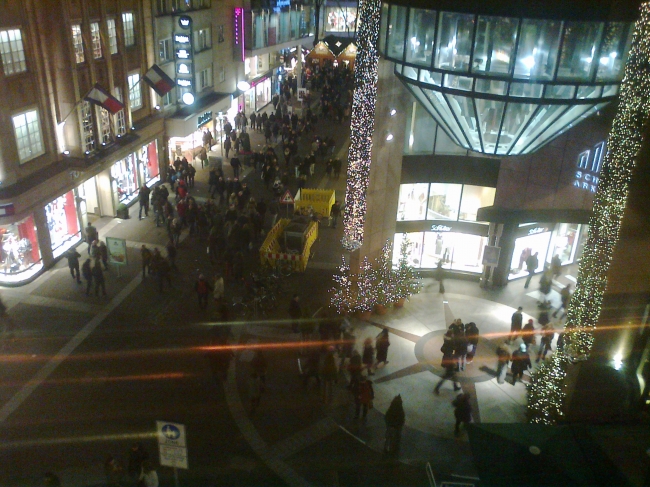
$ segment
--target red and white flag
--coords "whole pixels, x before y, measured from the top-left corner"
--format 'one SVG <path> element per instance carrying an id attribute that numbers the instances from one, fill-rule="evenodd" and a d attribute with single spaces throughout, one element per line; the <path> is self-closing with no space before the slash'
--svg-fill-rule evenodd
<path id="1" fill-rule="evenodd" d="M 112 114 L 115 114 L 124 108 L 124 104 L 114 97 L 106 90 L 98 84 L 97 83 L 83 99 L 89 102 L 101 106 Z"/>
<path id="2" fill-rule="evenodd" d="M 147 72 L 144 76 L 143 79 L 158 95 L 162 97 L 174 88 L 175 84 L 174 80 L 169 77 L 158 65 L 154 64 Z"/>

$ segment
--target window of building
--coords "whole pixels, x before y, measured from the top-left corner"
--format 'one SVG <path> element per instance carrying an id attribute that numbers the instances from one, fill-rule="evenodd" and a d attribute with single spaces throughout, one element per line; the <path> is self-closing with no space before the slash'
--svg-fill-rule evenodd
<path id="1" fill-rule="evenodd" d="M 205 29 L 202 29 L 197 32 L 196 39 L 196 50 L 199 51 L 210 48 L 211 46 L 211 34 L 209 28 Z"/>
<path id="2" fill-rule="evenodd" d="M 171 91 L 167 93 L 162 97 L 162 103 L 163 107 L 166 107 L 171 105 L 172 103 L 172 91 Z"/>
<path id="3" fill-rule="evenodd" d="M 125 110 L 123 109 L 115 114 L 116 128 L 117 135 L 121 136 L 126 133 L 126 129 Z M 123 102 L 122 92 L 120 87 L 115 87 L 114 92 L 115 97 L 120 101 Z"/>
<path id="4" fill-rule="evenodd" d="M 212 65 L 210 67 L 199 72 L 199 88 L 201 91 L 207 88 L 212 86 Z"/>
<path id="5" fill-rule="evenodd" d="M 413 232 L 411 233 L 396 233 L 394 237 L 393 254 L 393 264 L 397 265 L 400 258 L 400 254 L 402 242 L 408 238 L 409 250 L 407 254 L 409 263 L 416 268 L 421 268 L 422 247 L 424 232 Z"/>
<path id="6" fill-rule="evenodd" d="M 81 112 L 82 128 L 84 139 L 84 149 L 87 155 L 95 150 L 95 138 L 93 122 L 92 111 L 92 107 L 91 103 L 87 101 L 83 101 L 81 105 Z"/>
<path id="7" fill-rule="evenodd" d="M 474 27 L 474 15 L 443 12 L 439 16 L 438 35 L 438 39 L 436 51 L 435 67 L 449 70 L 468 71 L 469 67 L 472 39 Z"/>
<path id="8" fill-rule="evenodd" d="M 357 11 L 357 7 L 342 7 L 339 6 L 335 7 L 327 7 L 327 21 L 326 30 L 332 32 L 345 32 L 354 31 L 356 27 Z"/>
<path id="9" fill-rule="evenodd" d="M 134 18 L 134 14 L 130 12 L 122 13 L 123 28 L 124 32 L 124 40 L 125 46 L 135 46 L 135 35 Z"/>
<path id="10" fill-rule="evenodd" d="M 411 111 L 406 118 L 406 127 L 404 143 L 404 154 L 412 155 L 421 154 L 432 154 L 434 149 L 435 137 L 436 123 L 424 107 L 417 102 L 413 102 Z"/>
<path id="11" fill-rule="evenodd" d="M 426 216 L 427 199 L 429 188 L 429 183 L 420 183 L 416 184 L 404 184 L 400 185 L 400 189 L 397 216 L 397 220 L 402 221 L 425 220 Z"/>
<path id="12" fill-rule="evenodd" d="M 75 53 L 76 63 L 84 63 L 85 59 L 83 47 L 83 43 L 81 30 L 81 26 L 75 23 L 72 27 L 72 37 L 74 49 Z"/>
<path id="13" fill-rule="evenodd" d="M 514 62 L 514 50 L 519 20 L 510 18 L 480 16 L 478 20 L 472 70 L 475 72 L 482 72 L 506 74 L 510 74 L 510 69 Z"/>
<path id="14" fill-rule="evenodd" d="M 140 85 L 140 78 L 138 73 L 134 73 L 128 76 L 129 96 L 131 108 L 132 110 L 136 110 L 142 107 L 142 97 Z"/>
<path id="15" fill-rule="evenodd" d="M 430 189 L 427 208 L 427 220 L 457 220 L 458 218 L 462 188 L 462 184 L 432 183 Z"/>
<path id="16" fill-rule="evenodd" d="M 159 42 L 159 60 L 162 62 L 166 62 L 171 60 L 172 58 L 171 39 L 164 39 Z"/>
<path id="17" fill-rule="evenodd" d="M 95 22 L 90 23 L 91 31 L 91 36 L 92 42 L 93 56 L 96 60 L 102 57 L 102 51 L 100 31 L 99 23 Z"/>
<path id="18" fill-rule="evenodd" d="M 116 31 L 116 26 L 115 19 L 108 19 L 107 22 L 109 42 L 109 48 L 110 54 L 118 54 L 117 36 Z"/>
<path id="19" fill-rule="evenodd" d="M 25 53 L 22 41 L 22 35 L 20 29 L 11 29 L 9 30 L 0 30 L 0 52 L 3 68 L 5 76 L 26 71 Z"/>
<path id="20" fill-rule="evenodd" d="M 167 13 L 168 11 L 168 1 L 166 0 L 157 0 L 157 9 L 158 15 L 163 15 Z"/>
<path id="21" fill-rule="evenodd" d="M 225 82 L 226 75 L 225 70 L 225 69 L 222 65 L 218 70 L 218 82 L 220 83 Z"/>
<path id="22" fill-rule="evenodd" d="M 459 220 L 464 221 L 469 221 L 473 222 L 477 221 L 477 213 L 478 209 L 483 207 L 492 206 L 495 198 L 496 188 L 468 185 L 464 185 L 463 188 L 459 214 Z"/>
<path id="23" fill-rule="evenodd" d="M 30 110 L 12 116 L 19 158 L 21 163 L 26 162 L 44 153 L 44 149 L 39 119 L 38 110 Z"/>
<path id="24" fill-rule="evenodd" d="M 401 60 L 403 58 L 404 50 L 404 45 L 407 15 L 407 7 L 394 5 L 391 5 L 388 26 L 388 37 L 387 56 L 393 58 Z"/>
<path id="25" fill-rule="evenodd" d="M 181 0 L 171 0 L 172 6 L 172 11 L 175 12 L 180 11 L 181 9 Z"/>
<path id="26" fill-rule="evenodd" d="M 109 144 L 113 140 L 112 135 L 112 131 L 110 115 L 108 111 L 103 108 L 99 108 L 100 116 L 100 121 L 101 139 L 102 145 Z"/>

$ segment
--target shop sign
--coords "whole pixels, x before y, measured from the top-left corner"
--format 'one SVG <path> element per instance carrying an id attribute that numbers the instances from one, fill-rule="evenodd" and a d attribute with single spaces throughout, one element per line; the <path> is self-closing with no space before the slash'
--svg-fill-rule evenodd
<path id="1" fill-rule="evenodd" d="M 179 18 L 178 22 L 179 26 L 183 29 L 187 29 L 191 28 L 191 25 L 192 21 L 191 17 L 184 15 Z"/>
<path id="2" fill-rule="evenodd" d="M 486 245 L 484 249 L 482 265 L 496 267 L 499 261 L 501 247 L 493 246 Z"/>
<path id="3" fill-rule="evenodd" d="M 106 243 L 108 251 L 109 262 L 116 265 L 125 266 L 128 264 L 127 260 L 126 243 L 125 239 L 110 237 L 106 237 Z"/>
<path id="4" fill-rule="evenodd" d="M 180 63 L 178 66 L 178 73 L 181 74 L 190 74 L 190 72 L 189 65 L 185 63 Z"/>
<path id="5" fill-rule="evenodd" d="M 174 38 L 175 42 L 179 43 L 180 44 L 189 44 L 190 42 L 190 36 L 185 34 L 175 34 Z"/>
<path id="6" fill-rule="evenodd" d="M 212 120 L 212 111 L 209 111 L 202 114 L 198 115 L 197 122 L 197 128 L 199 128 L 208 123 Z"/>
<path id="7" fill-rule="evenodd" d="M 550 230 L 546 227 L 536 227 L 529 229 L 528 234 L 529 236 L 539 234 L 548 232 Z"/>
<path id="8" fill-rule="evenodd" d="M 179 49 L 176 51 L 176 55 L 178 59 L 189 59 L 190 55 L 189 51 L 186 49 Z"/>
<path id="9" fill-rule="evenodd" d="M 431 226 L 431 231 L 434 232 L 449 232 L 451 231 L 451 227 L 443 225 L 441 225 L 435 224 Z"/>
<path id="10" fill-rule="evenodd" d="M 578 155 L 577 166 L 578 170 L 576 171 L 573 186 L 580 189 L 595 193 L 599 182 L 599 175 L 602 165 L 602 161 L 606 148 L 606 142 L 600 142 L 594 146 L 591 150 L 584 151 Z"/>
<path id="11" fill-rule="evenodd" d="M 191 88 L 192 84 L 191 80 L 187 79 L 185 79 L 179 78 L 181 79 L 177 79 L 177 85 L 183 87 Z"/>
<path id="12" fill-rule="evenodd" d="M 274 5 L 274 11 L 278 12 L 281 8 L 286 7 L 290 7 L 291 5 L 291 0 L 275 0 Z"/>
<path id="13" fill-rule="evenodd" d="M 245 39 L 244 24 L 244 13 L 243 8 L 237 6 L 234 10 L 233 20 L 234 19 L 233 41 L 234 53 L 237 57 L 241 52 L 241 61 L 244 62 L 245 60 L 245 48 L 244 43 Z"/>

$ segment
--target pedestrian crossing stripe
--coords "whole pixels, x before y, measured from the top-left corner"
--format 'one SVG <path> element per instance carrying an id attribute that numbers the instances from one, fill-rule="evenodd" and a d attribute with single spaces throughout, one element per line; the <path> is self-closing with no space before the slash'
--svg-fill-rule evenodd
<path id="1" fill-rule="evenodd" d="M 292 195 L 291 194 L 290 190 L 287 190 L 282 197 L 281 196 L 280 202 L 284 204 L 292 204 L 294 203 L 294 199 Z"/>

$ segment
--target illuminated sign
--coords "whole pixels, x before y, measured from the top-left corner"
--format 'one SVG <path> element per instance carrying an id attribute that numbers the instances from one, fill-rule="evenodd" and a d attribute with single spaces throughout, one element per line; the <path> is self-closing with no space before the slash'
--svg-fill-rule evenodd
<path id="1" fill-rule="evenodd" d="M 549 230 L 548 228 L 544 227 L 536 227 L 534 228 L 533 228 L 528 231 L 528 235 L 534 235 L 548 232 Z"/>
<path id="2" fill-rule="evenodd" d="M 190 42 L 190 36 L 185 34 L 175 34 L 174 37 L 175 42 L 183 44 L 189 44 Z"/>
<path id="3" fill-rule="evenodd" d="M 245 49 L 244 42 L 245 38 L 244 25 L 244 13 L 243 8 L 237 6 L 234 10 L 234 34 L 233 32 L 234 38 L 233 46 L 234 48 L 234 54 L 237 56 L 241 51 L 241 59 L 243 63 L 245 60 Z"/>
<path id="4" fill-rule="evenodd" d="M 602 167 L 602 162 L 606 148 L 605 142 L 600 142 L 593 147 L 593 149 L 584 151 L 578 155 L 577 166 L 578 169 L 575 174 L 575 178 L 572 185 L 577 188 L 595 193 L 599 182 L 599 174 Z"/>
<path id="5" fill-rule="evenodd" d="M 187 79 L 186 79 L 181 78 L 177 79 L 177 85 L 183 87 L 191 88 L 192 84 L 191 80 Z"/>
<path id="6" fill-rule="evenodd" d="M 190 70 L 188 65 L 184 63 L 180 63 L 179 65 L 178 63 L 178 73 L 181 74 L 190 74 Z"/>
<path id="7" fill-rule="evenodd" d="M 191 17 L 187 16 L 181 16 L 179 19 L 178 23 L 181 28 L 185 29 L 189 29 L 191 26 L 192 21 Z"/>
<path id="8" fill-rule="evenodd" d="M 451 227 L 450 227 L 443 225 L 435 225 L 435 224 L 431 226 L 431 231 L 434 232 L 447 232 L 451 231 Z"/>
<path id="9" fill-rule="evenodd" d="M 189 51 L 186 49 L 179 49 L 176 51 L 176 55 L 178 59 L 189 59 L 190 55 Z"/>
<path id="10" fill-rule="evenodd" d="M 208 111 L 198 116 L 197 121 L 197 128 L 199 128 L 208 123 L 212 120 L 212 111 Z"/>

